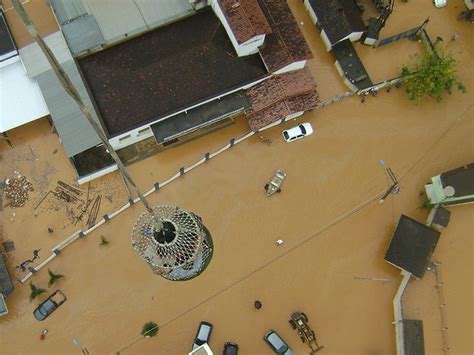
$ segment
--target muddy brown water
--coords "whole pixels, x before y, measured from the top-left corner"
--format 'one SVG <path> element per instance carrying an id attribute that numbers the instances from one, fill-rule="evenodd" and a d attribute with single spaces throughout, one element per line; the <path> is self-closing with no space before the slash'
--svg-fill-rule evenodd
<path id="1" fill-rule="evenodd" d="M 421 202 L 418 193 L 431 176 L 474 160 L 472 94 L 454 94 L 441 105 L 429 100 L 417 105 L 407 101 L 403 91 L 394 89 L 362 103 L 354 97 L 305 115 L 300 121 L 311 122 L 316 132 L 306 139 L 286 145 L 280 138 L 280 130 L 295 125 L 293 121 L 263 133 L 273 144 L 265 144 L 254 136 L 150 196 L 152 204 L 174 204 L 200 215 L 213 236 L 215 251 L 211 264 L 201 276 L 188 282 L 172 283 L 153 274 L 130 246 L 130 228 L 143 209 L 138 204 L 82 240 L 78 240 L 47 266 L 66 277 L 57 283 L 69 300 L 43 323 L 35 320 L 32 313 L 39 301 L 28 302 L 29 286 L 16 283 L 16 290 L 8 299 L 9 315 L 0 319 L 0 354 L 50 354 L 81 353 L 71 340 L 76 338 L 93 354 L 121 353 L 132 354 L 183 354 L 189 352 L 199 321 L 205 320 L 215 324 L 210 344 L 218 354 L 226 341 L 238 342 L 242 354 L 267 354 L 271 352 L 261 338 L 268 329 L 276 329 L 298 354 L 309 352 L 286 321 L 292 311 L 305 311 L 326 354 L 391 354 L 395 353 L 392 300 L 401 278 L 397 270 L 382 260 L 400 212 L 424 221 L 426 214 L 416 208 Z M 13 240 L 17 249 L 6 256 L 14 278 L 24 275 L 13 267 L 31 256 L 32 250 L 40 248 L 43 261 L 53 246 L 79 228 L 70 222 L 65 204 L 52 200 L 33 210 L 38 201 L 61 180 L 72 183 L 75 175 L 58 140 L 44 119 L 12 131 L 13 150 L 0 140 L 0 177 L 19 171 L 35 185 L 27 206 L 13 210 L 7 207 L 0 214 L 3 240 Z M 473 205 L 452 208 L 451 223 L 441 238 L 433 258 L 441 262 L 451 354 L 473 354 L 472 335 L 472 255 Z M 446 9 L 435 9 L 430 1 L 398 3 L 383 33 L 387 36 L 417 25 L 430 15 L 429 34 L 442 35 L 459 61 L 459 75 L 470 91 L 474 82 L 470 62 L 473 53 L 472 26 L 454 19 L 462 9 L 461 2 L 451 1 Z M 233 125 L 130 166 L 130 172 L 144 190 L 236 136 L 249 130 L 244 118 Z M 421 280 L 411 281 L 404 303 L 406 318 L 423 319 L 426 354 L 442 354 L 441 319 L 433 274 L 429 273 Z M 316 58 L 309 62 L 323 100 L 346 90 L 300 1 L 293 0 L 290 4 Z M 374 82 L 396 76 L 402 64 L 422 53 L 419 44 L 406 41 L 378 50 L 357 46 Z M 119 207 L 128 197 L 118 174 L 112 174 L 91 183 L 91 193 L 103 195 L 99 216 Z M 387 179 L 377 161 L 383 158 L 401 180 L 401 193 L 381 205 L 369 201 L 387 188 Z M 278 167 L 288 173 L 280 194 L 266 198 L 262 187 Z M 139 335 L 144 322 L 152 320 L 162 326 L 157 336 L 146 340 Z M 45 267 L 32 280 L 36 285 L 45 287 L 49 278 Z M 257 298 L 264 305 L 258 312 L 252 305 Z M 447 41 L 453 32 L 461 36 L 455 43 Z M 49 331 L 44 341 L 38 339 L 44 327 Z M 99 247 L 102 234 L 111 244 Z M 277 247 L 277 238 L 285 241 Z"/>

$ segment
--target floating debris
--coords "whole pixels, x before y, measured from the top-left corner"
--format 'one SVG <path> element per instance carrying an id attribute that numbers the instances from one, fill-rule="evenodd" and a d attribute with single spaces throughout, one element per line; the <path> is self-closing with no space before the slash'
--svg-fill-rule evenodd
<path id="1" fill-rule="evenodd" d="M 18 175 L 18 178 L 8 179 L 6 180 L 5 194 L 9 202 L 9 206 L 13 208 L 23 207 L 29 199 L 28 192 L 34 190 L 32 183 L 24 176 Z"/>
<path id="2" fill-rule="evenodd" d="M 58 184 L 55 189 L 52 193 L 56 198 L 65 202 L 70 203 L 75 203 L 79 201 L 79 197 L 83 194 L 83 191 L 72 186 L 62 181 L 58 181 Z"/>

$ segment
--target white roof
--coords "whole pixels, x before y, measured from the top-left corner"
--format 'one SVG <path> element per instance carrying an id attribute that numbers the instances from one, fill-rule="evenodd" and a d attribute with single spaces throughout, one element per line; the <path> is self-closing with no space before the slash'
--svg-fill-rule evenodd
<path id="1" fill-rule="evenodd" d="M 50 114 L 48 110 L 39 87 L 36 81 L 28 77 L 19 57 L 18 60 L 13 63 L 0 68 L 0 133 L 2 133 Z"/>

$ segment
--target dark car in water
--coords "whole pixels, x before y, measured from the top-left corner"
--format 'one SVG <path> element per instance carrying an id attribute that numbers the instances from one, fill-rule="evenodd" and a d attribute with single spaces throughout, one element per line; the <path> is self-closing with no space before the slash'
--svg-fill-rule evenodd
<path id="1" fill-rule="evenodd" d="M 232 342 L 226 342 L 224 346 L 224 348 L 223 355 L 236 355 L 238 354 L 238 350 L 239 348 L 237 344 Z"/>
<path id="2" fill-rule="evenodd" d="M 67 300 L 66 296 L 59 290 L 57 290 L 36 308 L 33 313 L 37 320 L 42 321 L 48 317 L 52 313 Z"/>

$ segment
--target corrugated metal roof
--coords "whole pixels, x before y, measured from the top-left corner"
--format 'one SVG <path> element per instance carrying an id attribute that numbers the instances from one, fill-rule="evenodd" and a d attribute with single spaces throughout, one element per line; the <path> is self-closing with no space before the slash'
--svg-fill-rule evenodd
<path id="1" fill-rule="evenodd" d="M 165 24 L 194 11 L 193 7 L 190 5 L 189 0 L 156 0 L 152 1 L 148 0 L 134 0 L 143 15 L 148 26 L 151 28 Z"/>
<path id="2" fill-rule="evenodd" d="M 76 104 L 74 100 L 66 93 L 53 71 L 51 69 L 37 76 L 36 78 L 42 90 L 44 98 L 49 109 L 56 128 L 68 156 L 70 157 L 85 150 L 93 147 L 100 143 L 99 138 Z M 73 60 L 70 60 L 63 64 L 63 68 L 69 76 L 71 80 L 95 118 L 98 120 L 81 78 L 78 70 Z"/>
<path id="3" fill-rule="evenodd" d="M 111 1 L 97 0 L 82 0 L 85 5 L 89 8 L 90 12 L 95 18 L 106 42 L 111 43 L 125 38 L 151 28 L 164 24 L 194 11 L 188 0 L 157 0 L 153 1 L 147 0 L 115 0 Z"/>
<path id="4" fill-rule="evenodd" d="M 105 43 L 105 41 L 95 19 L 92 15 L 86 15 L 66 24 L 62 25 L 62 30 L 71 51 L 75 55 L 86 50 L 97 47 Z"/>
<path id="5" fill-rule="evenodd" d="M 49 0 L 50 4 L 53 8 L 58 22 L 62 25 L 71 21 L 87 14 L 88 12 L 81 0 L 66 0 L 68 1 L 60 0 Z"/>
<path id="6" fill-rule="evenodd" d="M 25 47 L 19 49 L 20 56 L 29 76 L 34 77 L 44 72 L 48 71 L 51 67 L 40 48 L 35 42 Z M 45 42 L 53 52 L 60 64 L 64 63 L 72 59 L 71 53 L 61 31 L 58 31 L 44 38 Z"/>

